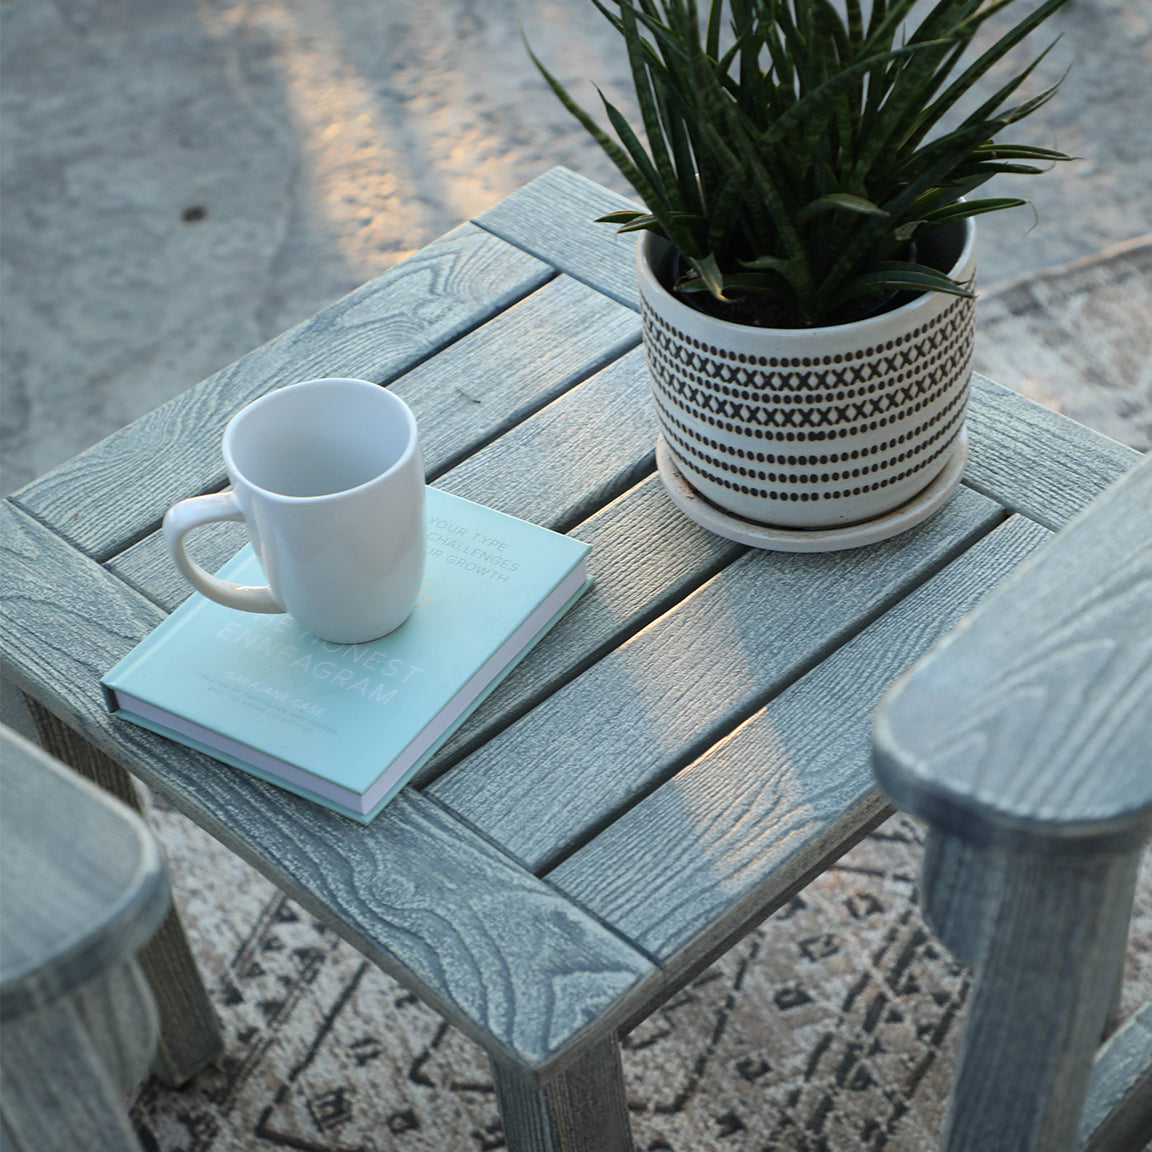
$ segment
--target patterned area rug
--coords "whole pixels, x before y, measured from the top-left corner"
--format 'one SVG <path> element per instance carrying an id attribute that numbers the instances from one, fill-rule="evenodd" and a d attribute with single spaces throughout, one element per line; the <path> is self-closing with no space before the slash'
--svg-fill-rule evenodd
<path id="1" fill-rule="evenodd" d="M 938 1139 L 968 985 L 966 973 L 930 935 L 917 911 L 915 893 L 922 832 L 912 820 L 896 815 L 625 1039 L 624 1065 L 637 1149 L 653 1152 L 927 1152 Z M 153 822 L 166 848 L 179 907 L 227 1037 L 225 1060 L 178 1092 L 147 1080 L 132 1103 L 132 1118 L 147 1152 L 252 1152 L 275 1148 L 322 1152 L 491 1152 L 504 1147 L 490 1072 L 479 1050 L 241 862 L 164 804 L 152 802 Z M 1152 239 L 1146 238 L 1087 260 L 1006 286 L 982 298 L 978 369 L 1142 450 L 1152 447 Z M 1152 856 L 1145 856 L 1128 956 L 1122 1014 L 1152 994 Z"/>
<path id="2" fill-rule="evenodd" d="M 1152 235 L 1139 237 L 1094 256 L 1007 282 L 980 296 L 977 305 L 976 370 L 1111 437 L 1143 451 L 1152 450 Z"/>

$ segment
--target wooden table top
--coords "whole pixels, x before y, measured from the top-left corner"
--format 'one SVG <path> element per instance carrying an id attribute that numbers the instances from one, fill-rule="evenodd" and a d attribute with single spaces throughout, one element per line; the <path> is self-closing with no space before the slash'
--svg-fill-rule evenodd
<path id="1" fill-rule="evenodd" d="M 592 220 L 628 202 L 564 169 L 555 169 L 333 305 L 5 500 L 2 650 L 13 681 L 218 837 L 506 1064 L 535 1079 L 547 1077 L 595 1038 L 642 1017 L 887 815 L 868 764 L 870 715 L 886 684 L 1046 538 L 1140 458 L 1140 454 L 978 377 L 969 411 L 970 458 L 963 486 L 941 512 L 906 535 L 861 550 L 807 556 L 756 551 L 708 534 L 672 507 L 654 470 L 655 418 L 650 404 L 633 269 L 634 240 Z M 171 503 L 225 485 L 219 437 L 235 410 L 271 388 L 316 376 L 357 376 L 389 385 L 416 411 L 430 483 L 589 542 L 595 585 L 371 826 L 363 826 L 107 715 L 97 680 L 189 593 L 164 550 L 159 521 Z M 203 531 L 192 543 L 203 564 L 220 564 L 243 540 L 232 524 Z"/>

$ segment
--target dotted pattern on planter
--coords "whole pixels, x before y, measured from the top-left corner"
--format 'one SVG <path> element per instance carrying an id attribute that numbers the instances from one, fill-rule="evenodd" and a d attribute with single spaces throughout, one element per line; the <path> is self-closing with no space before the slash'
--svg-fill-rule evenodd
<path id="1" fill-rule="evenodd" d="M 929 467 L 953 446 L 963 418 L 973 344 L 973 301 L 957 298 L 931 320 L 900 337 L 855 352 L 813 357 L 756 357 L 703 344 L 675 328 L 642 303 L 645 340 L 663 434 L 686 465 L 713 484 L 741 493 L 779 501 L 836 500 L 894 485 Z M 892 437 L 876 441 L 875 434 L 892 427 Z M 871 435 L 871 442 L 860 445 L 859 436 Z"/>
<path id="2" fill-rule="evenodd" d="M 928 455 L 898 472 L 869 482 L 868 477 L 909 460 L 911 453 L 904 453 L 869 464 L 863 463 L 837 471 L 806 474 L 783 474 L 745 466 L 733 466 L 722 460 L 695 451 L 691 455 L 692 464 L 685 467 L 703 479 L 729 490 L 770 500 L 800 502 L 841 499 L 879 490 L 906 480 L 926 468 L 952 450 L 962 426 L 965 410 L 962 405 L 932 439 L 938 446 Z M 688 444 L 673 431 L 658 412 L 664 437 L 683 454 L 688 455 Z M 826 484 L 844 482 L 843 489 L 818 491 L 806 490 L 795 485 Z M 766 483 L 794 486 L 777 489 L 762 487 Z M 963 395 L 953 400 L 952 409 L 967 397 Z M 711 467 L 700 467 L 699 460 L 705 460 Z"/>

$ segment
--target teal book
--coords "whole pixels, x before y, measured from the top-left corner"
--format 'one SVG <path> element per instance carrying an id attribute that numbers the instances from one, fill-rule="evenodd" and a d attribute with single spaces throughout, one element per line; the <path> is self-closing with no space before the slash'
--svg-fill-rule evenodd
<path id="1" fill-rule="evenodd" d="M 587 544 L 430 487 L 427 491 L 428 552 L 423 597 L 407 621 L 393 633 L 365 645 L 322 642 L 285 615 L 260 615 L 227 608 L 195 593 L 101 680 L 112 713 L 365 823 L 373 818 L 575 601 L 587 585 Z M 264 583 L 260 564 L 249 545 L 220 570 L 221 577 L 240 583 Z"/>

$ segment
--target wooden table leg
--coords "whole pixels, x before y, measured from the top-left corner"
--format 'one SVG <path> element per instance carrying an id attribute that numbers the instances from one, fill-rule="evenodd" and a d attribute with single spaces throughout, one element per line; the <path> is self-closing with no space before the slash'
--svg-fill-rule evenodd
<path id="1" fill-rule="evenodd" d="M 529 1086 L 515 1073 L 492 1060 L 492 1069 L 509 1152 L 634 1152 L 625 1094 L 619 1043 L 614 1034 L 594 1046 L 565 1071 L 540 1089 Z"/>
<path id="2" fill-rule="evenodd" d="M 968 868 L 963 881 L 958 873 L 951 878 L 968 886 L 968 895 L 954 892 L 949 903 L 972 913 L 983 903 L 984 917 L 971 914 L 953 921 L 947 943 L 974 963 L 973 988 L 941 1146 L 948 1152 L 986 1152 L 991 1148 L 1010 1148 L 1025 1152 L 1070 1152 L 1078 1147 L 1078 1131 L 1095 1052 L 1114 997 L 1133 898 L 1138 859 L 1137 854 L 1042 856 L 965 846 Z M 936 891 L 927 900 L 939 908 L 946 900 Z M 957 932 L 962 918 L 967 930 Z"/>
<path id="3" fill-rule="evenodd" d="M 167 1084 L 179 1087 L 224 1050 L 219 1024 L 177 912 L 174 906 L 150 942 L 141 951 L 137 960 L 152 989 L 159 1015 L 160 1033 L 154 1071 Z M 44 749 L 140 813 L 139 797 L 129 774 L 106 755 L 97 750 L 36 701 L 26 699 Z"/>

